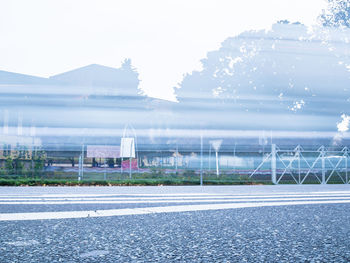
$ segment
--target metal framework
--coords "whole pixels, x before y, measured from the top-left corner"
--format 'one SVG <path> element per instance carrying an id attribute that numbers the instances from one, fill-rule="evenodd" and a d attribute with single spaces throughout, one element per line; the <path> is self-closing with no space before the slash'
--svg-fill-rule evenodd
<path id="1" fill-rule="evenodd" d="M 270 162 L 271 172 L 271 182 L 278 185 L 283 180 L 287 180 L 288 175 L 296 184 L 302 184 L 313 178 L 321 184 L 327 184 L 332 178 L 346 184 L 350 183 L 348 176 L 348 169 L 349 149 L 345 146 L 341 151 L 329 150 L 323 146 L 319 147 L 316 151 L 312 150 L 305 150 L 299 145 L 292 150 L 285 150 L 279 149 L 275 144 L 271 144 L 271 151 L 250 175 L 250 179 L 259 172 L 263 166 Z M 285 158 L 286 155 L 289 158 Z"/>

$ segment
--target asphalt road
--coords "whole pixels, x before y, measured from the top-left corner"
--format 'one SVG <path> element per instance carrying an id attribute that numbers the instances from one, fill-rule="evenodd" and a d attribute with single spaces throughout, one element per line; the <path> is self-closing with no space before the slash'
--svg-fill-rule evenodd
<path id="1" fill-rule="evenodd" d="M 0 262 L 350 262 L 350 185 L 312 185 L 296 186 L 229 186 L 143 187 L 0 187 Z"/>

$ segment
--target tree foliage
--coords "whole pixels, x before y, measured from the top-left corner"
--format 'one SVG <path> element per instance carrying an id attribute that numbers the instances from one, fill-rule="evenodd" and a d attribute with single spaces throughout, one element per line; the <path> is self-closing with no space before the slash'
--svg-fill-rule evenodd
<path id="1" fill-rule="evenodd" d="M 350 27 L 350 0 L 327 0 L 328 4 L 327 9 L 323 11 L 319 18 L 321 22 L 324 26 L 339 27 Z"/>
<path id="2" fill-rule="evenodd" d="M 139 78 L 139 74 L 136 69 L 136 68 L 132 66 L 132 62 L 130 58 L 124 60 L 120 69 L 121 74 L 122 72 L 121 77 L 120 75 L 122 81 L 125 81 L 126 86 L 127 86 L 132 90 L 137 92 L 135 92 L 136 94 L 134 95 L 145 95 L 144 91 L 140 89 L 139 88 L 139 82 L 140 82 Z"/>
<path id="3" fill-rule="evenodd" d="M 308 114 L 319 114 L 320 106 L 320 101 L 329 96 L 334 97 L 334 102 L 328 101 L 327 103 L 335 113 L 340 112 L 348 107 L 348 96 L 346 91 L 349 80 L 348 70 L 346 66 L 350 64 L 344 57 L 340 64 L 339 58 L 328 46 L 323 44 L 323 35 L 309 32 L 307 27 L 299 23 L 293 23 L 283 20 L 273 25 L 271 30 L 249 31 L 244 32 L 237 36 L 226 39 L 220 49 L 209 52 L 206 58 L 202 60 L 202 69 L 191 73 L 185 76 L 177 93 L 179 101 L 191 101 L 191 98 L 204 98 L 201 104 L 211 101 L 216 103 L 236 105 L 230 111 L 269 113 L 273 112 L 298 113 L 308 110 Z"/>

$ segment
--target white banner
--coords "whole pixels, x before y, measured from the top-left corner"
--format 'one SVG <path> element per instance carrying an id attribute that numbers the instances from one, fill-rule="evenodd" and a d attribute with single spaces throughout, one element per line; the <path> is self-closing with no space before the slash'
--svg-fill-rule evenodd
<path id="1" fill-rule="evenodd" d="M 134 138 L 121 138 L 121 144 L 120 153 L 120 157 L 125 158 L 135 158 L 135 147 Z"/>

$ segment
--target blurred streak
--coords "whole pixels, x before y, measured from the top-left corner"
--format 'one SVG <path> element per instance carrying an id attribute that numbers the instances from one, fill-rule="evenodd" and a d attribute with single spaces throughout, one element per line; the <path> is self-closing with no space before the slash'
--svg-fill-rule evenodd
<path id="1" fill-rule="evenodd" d="M 349 35 L 349 30 L 341 30 L 318 28 L 309 29 L 298 23 L 281 22 L 274 25 L 271 30 L 253 31 L 245 32 L 236 37 L 225 40 L 219 50 L 208 53 L 208 57 L 202 60 L 203 70 L 193 72 L 185 76 L 180 89 L 176 90 L 178 102 L 174 102 L 147 97 L 138 89 L 140 81 L 136 70 L 128 59 L 117 69 L 94 64 L 57 75 L 46 79 L 9 72 L 0 71 L 0 121 L 3 126 L 0 143 L 13 142 L 28 144 L 31 140 L 46 147 L 75 146 L 83 144 L 119 144 L 125 125 L 130 124 L 135 128 L 141 147 L 166 147 L 168 141 L 180 142 L 184 145 L 198 144 L 199 133 L 202 133 L 206 141 L 212 138 L 225 138 L 223 145 L 235 144 L 237 139 L 242 144 L 257 144 L 262 134 L 268 134 L 266 144 L 271 144 L 273 140 L 289 140 L 288 144 L 298 144 L 302 142 L 309 144 L 334 144 L 334 138 L 340 138 L 339 145 L 348 143 L 349 134 L 345 132 L 339 136 L 336 129 L 342 115 L 347 113 L 350 101 L 349 87 L 350 79 L 350 52 L 346 40 Z"/>

